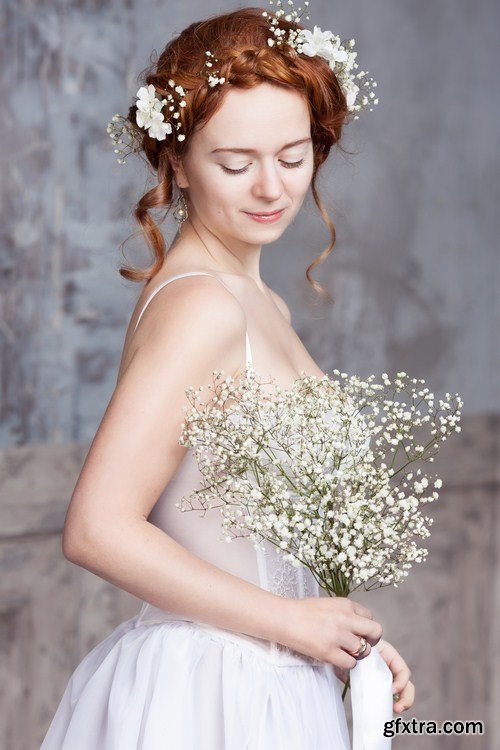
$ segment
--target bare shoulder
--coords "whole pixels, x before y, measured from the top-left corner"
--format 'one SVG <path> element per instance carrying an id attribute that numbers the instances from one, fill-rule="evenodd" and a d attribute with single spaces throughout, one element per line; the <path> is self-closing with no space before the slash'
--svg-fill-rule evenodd
<path id="1" fill-rule="evenodd" d="M 160 357 L 170 355 L 169 359 L 172 364 L 172 355 L 176 362 L 183 357 L 197 357 L 202 360 L 210 348 L 216 357 L 227 351 L 239 341 L 244 345 L 246 326 L 245 312 L 236 297 L 215 277 L 203 275 L 193 275 L 176 279 L 162 287 L 160 282 L 151 291 L 145 288 L 132 317 L 126 339 L 120 372 L 138 349 L 153 351 Z M 148 302 L 154 289 L 158 290 Z"/>
<path id="2" fill-rule="evenodd" d="M 275 303 L 289 323 L 291 323 L 291 313 L 289 308 L 287 304 L 282 297 L 277 294 L 276 292 L 266 285 Z"/>
<path id="3" fill-rule="evenodd" d="M 164 285 L 157 283 L 150 291 L 146 288 L 138 303 L 133 322 L 134 328 L 142 309 L 143 313 L 137 332 L 149 320 L 150 324 L 159 321 L 160 325 L 169 324 L 172 319 L 178 320 L 184 316 L 197 317 L 201 314 L 210 318 L 222 317 L 230 313 L 234 316 L 244 318 L 243 308 L 235 296 L 215 276 L 203 275 L 191 275 L 177 278 Z M 146 303 L 153 292 L 154 295 L 145 308 Z"/>

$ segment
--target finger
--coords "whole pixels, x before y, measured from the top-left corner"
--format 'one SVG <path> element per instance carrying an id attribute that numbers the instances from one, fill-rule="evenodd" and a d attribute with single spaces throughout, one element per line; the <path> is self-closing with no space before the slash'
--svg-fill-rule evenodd
<path id="1" fill-rule="evenodd" d="M 353 609 L 354 613 L 358 615 L 363 616 L 369 619 L 373 619 L 373 616 L 371 612 L 367 607 L 362 604 L 358 602 L 353 602 Z"/>
<path id="2" fill-rule="evenodd" d="M 415 688 L 412 682 L 410 680 L 401 692 L 397 701 L 394 705 L 393 708 L 395 712 L 400 713 L 405 710 L 409 708 L 413 705 L 415 694 Z"/>
<path id="3" fill-rule="evenodd" d="M 353 615 L 350 625 L 352 632 L 361 634 L 368 640 L 371 645 L 375 645 L 380 639 L 383 633 L 381 624 L 374 620 L 357 615 Z"/>
<path id="4" fill-rule="evenodd" d="M 342 669 L 350 670 L 356 665 L 357 661 L 353 656 L 346 653 L 347 652 L 340 648 L 333 648 L 331 656 L 329 660 L 333 664 L 338 666 Z"/>
<path id="5" fill-rule="evenodd" d="M 402 688 L 409 678 L 411 674 L 411 670 L 406 662 L 396 649 L 389 643 L 385 641 L 379 649 L 380 652 L 393 674 L 394 680 L 398 680 L 398 687 Z"/>
<path id="6" fill-rule="evenodd" d="M 393 692 L 400 692 L 404 689 L 408 682 L 411 674 L 411 670 L 406 665 L 394 674 L 394 677 L 392 686 Z"/>
<path id="7" fill-rule="evenodd" d="M 379 652 L 384 658 L 384 659 L 387 663 L 386 655 L 389 650 L 395 651 L 394 647 L 385 640 L 382 637 L 377 644 L 376 647 Z"/>
<path id="8" fill-rule="evenodd" d="M 360 636 L 352 634 L 347 632 L 344 635 L 340 644 L 340 645 L 344 650 L 352 655 L 359 649 L 361 645 Z M 367 656 L 371 649 L 371 645 L 369 643 L 366 639 L 366 646 L 362 654 L 357 655 L 353 656 L 358 660 Z"/>
<path id="9" fill-rule="evenodd" d="M 359 661 L 360 660 L 366 658 L 370 652 L 372 648 L 372 647 L 367 640 L 366 646 L 363 652 L 354 657 L 356 658 L 355 659 Z"/>
<path id="10" fill-rule="evenodd" d="M 358 661 L 359 660 L 365 658 L 368 656 L 372 648 L 372 647 L 368 641 L 365 649 L 363 652 L 363 653 L 356 657 Z"/>
<path id="11" fill-rule="evenodd" d="M 411 675 L 411 671 L 406 662 L 393 645 L 382 639 L 376 647 L 384 658 L 384 660 L 389 667 L 393 675 L 392 691 L 395 696 L 397 702 L 395 704 L 400 711 L 402 706 L 407 709 L 413 703 L 414 688 L 409 681 Z M 411 700 L 407 699 L 408 683 L 411 687 L 408 689 L 413 692 Z"/>

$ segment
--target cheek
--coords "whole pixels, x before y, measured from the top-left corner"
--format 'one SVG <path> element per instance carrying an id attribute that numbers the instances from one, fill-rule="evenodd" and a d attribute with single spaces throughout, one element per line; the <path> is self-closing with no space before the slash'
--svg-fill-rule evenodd
<path id="1" fill-rule="evenodd" d="M 239 197 L 242 193 L 242 186 L 237 184 L 238 180 L 234 180 L 231 184 L 231 179 L 215 173 L 209 173 L 203 178 L 191 183 L 192 195 L 194 202 L 198 205 L 198 210 L 202 215 L 216 217 L 229 213 L 233 207 L 238 205 L 238 201 Z"/>
<path id="2" fill-rule="evenodd" d="M 240 210 L 248 202 L 247 198 L 249 190 L 249 185 L 241 178 L 222 175 L 222 176 L 211 180 L 205 187 L 205 199 L 207 207 L 210 213 L 219 215 L 229 214 L 236 210 Z"/>

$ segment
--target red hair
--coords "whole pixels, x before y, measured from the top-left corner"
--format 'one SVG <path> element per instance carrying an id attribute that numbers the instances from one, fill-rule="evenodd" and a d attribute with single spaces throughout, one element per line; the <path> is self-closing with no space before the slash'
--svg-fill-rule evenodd
<path id="1" fill-rule="evenodd" d="M 317 192 L 316 181 L 318 170 L 328 156 L 333 145 L 339 142 L 343 125 L 349 114 L 345 97 L 337 78 L 325 59 L 318 56 L 310 57 L 300 54 L 288 44 L 269 46 L 266 40 L 272 35 L 268 18 L 264 17 L 260 8 L 248 7 L 224 14 L 219 14 L 191 24 L 169 42 L 157 59 L 141 75 L 142 85 L 154 84 L 159 96 L 166 96 L 171 90 L 168 84 L 170 78 L 184 88 L 186 104 L 180 111 L 182 131 L 186 136 L 186 141 L 177 141 L 173 133 L 163 141 L 158 141 L 136 125 L 136 103 L 129 108 L 128 119 L 142 139 L 142 150 L 149 164 L 157 173 L 158 184 L 143 195 L 135 206 L 134 215 L 154 256 L 152 264 L 143 270 L 125 265 L 119 269 L 121 276 L 134 281 L 150 280 L 162 266 L 166 249 L 164 237 L 151 213 L 152 209 L 167 208 L 164 219 L 172 205 L 174 177 L 169 154 L 180 159 L 188 147 L 190 134 L 207 123 L 223 103 L 229 85 L 246 90 L 265 82 L 302 93 L 309 110 L 314 159 L 311 187 L 314 200 L 332 236 L 328 246 L 306 269 L 306 277 L 315 290 L 330 297 L 319 283 L 311 277 L 311 271 L 331 253 L 336 237 L 334 226 Z M 215 66 L 220 76 L 226 79 L 224 84 L 210 87 L 205 70 L 206 50 L 210 50 L 218 61 Z M 298 23 L 285 21 L 281 16 L 278 27 L 287 30 L 304 28 Z"/>

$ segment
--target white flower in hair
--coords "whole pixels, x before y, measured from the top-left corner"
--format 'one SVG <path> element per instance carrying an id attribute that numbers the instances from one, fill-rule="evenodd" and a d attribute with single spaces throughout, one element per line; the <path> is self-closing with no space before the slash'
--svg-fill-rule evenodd
<path id="1" fill-rule="evenodd" d="M 331 62 L 345 62 L 348 58 L 347 52 L 338 45 L 339 40 L 330 30 L 322 31 L 320 27 L 314 26 L 313 32 L 307 29 L 301 30 L 301 35 L 305 40 L 301 47 L 301 53 L 311 57 L 317 55 Z M 330 65 L 332 69 L 335 67 Z M 338 40 L 336 45 L 335 40 Z"/>
<path id="2" fill-rule="evenodd" d="M 151 83 L 149 86 L 140 88 L 137 93 L 138 98 L 136 104 L 137 108 L 136 117 L 136 121 L 138 126 L 148 130 L 150 136 L 158 140 L 164 140 L 167 134 L 172 133 L 172 127 L 170 123 L 164 121 L 164 116 L 161 111 L 162 107 L 167 103 L 167 99 L 157 99 L 155 88 Z"/>
<path id="3" fill-rule="evenodd" d="M 347 108 L 351 109 L 355 103 L 359 91 L 359 87 L 350 80 L 341 86 L 344 94 L 346 98 Z"/>
<path id="4" fill-rule="evenodd" d="M 162 113 L 154 113 L 153 118 L 148 129 L 149 136 L 160 141 L 165 139 L 166 135 L 172 133 L 172 127 L 170 123 L 164 122 Z"/>
<path id="5" fill-rule="evenodd" d="M 146 129 L 150 127 L 152 121 L 155 113 L 159 114 L 163 104 L 156 96 L 155 88 L 151 83 L 148 86 L 144 86 L 139 89 L 136 94 L 137 98 L 136 107 L 137 107 L 136 120 L 139 127 Z"/>

